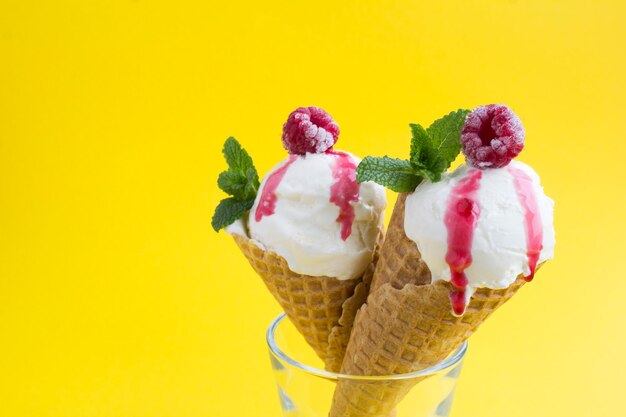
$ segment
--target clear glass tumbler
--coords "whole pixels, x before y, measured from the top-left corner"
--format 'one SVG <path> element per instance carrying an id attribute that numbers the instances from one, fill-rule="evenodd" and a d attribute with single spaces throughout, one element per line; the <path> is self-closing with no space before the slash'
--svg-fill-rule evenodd
<path id="1" fill-rule="evenodd" d="M 448 417 L 467 346 L 467 341 L 445 360 L 434 366 L 421 371 L 405 374 L 384 376 L 364 377 L 345 375 L 324 371 L 322 362 L 315 354 L 285 315 L 281 313 L 270 325 L 267 332 L 267 341 L 270 352 L 270 357 L 276 380 L 280 403 L 285 417 L 328 417 L 335 387 L 338 380 L 348 380 L 357 383 L 383 383 L 401 380 L 412 380 L 419 381 L 400 402 L 392 414 L 396 417 Z"/>

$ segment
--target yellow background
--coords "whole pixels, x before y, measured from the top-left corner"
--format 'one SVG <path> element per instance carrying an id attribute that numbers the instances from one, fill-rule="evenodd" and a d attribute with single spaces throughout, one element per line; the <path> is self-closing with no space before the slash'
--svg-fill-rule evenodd
<path id="1" fill-rule="evenodd" d="M 222 196 L 214 182 L 225 165 L 219 152 L 226 136 L 235 135 L 251 153 L 261 174 L 285 156 L 280 144 L 281 126 L 290 111 L 301 104 L 327 108 L 342 127 L 339 148 L 359 154 L 407 156 L 409 143 L 408 122 L 427 123 L 455 108 L 495 102 L 507 103 L 523 118 L 528 143 L 520 159 L 532 165 L 541 176 L 547 193 L 556 201 L 557 256 L 512 303 L 494 316 L 472 340 L 453 412 L 454 416 L 618 416 L 626 414 L 623 390 L 626 371 L 624 309 L 625 140 L 626 8 L 623 1 L 319 1 L 315 2 L 159 1 L 50 1 L 3 0 L 0 6 L 0 416 L 279 416 L 279 408 L 263 338 L 265 327 L 280 310 L 227 235 L 210 230 L 210 216 Z"/>

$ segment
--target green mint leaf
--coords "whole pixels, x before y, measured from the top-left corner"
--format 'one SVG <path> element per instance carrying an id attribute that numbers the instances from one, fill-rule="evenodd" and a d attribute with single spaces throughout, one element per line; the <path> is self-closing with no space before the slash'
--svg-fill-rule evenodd
<path id="1" fill-rule="evenodd" d="M 418 124 L 410 124 L 412 134 L 410 162 L 416 172 L 420 175 L 428 178 L 431 182 L 435 182 L 441 180 L 441 174 L 446 168 L 445 164 L 438 151 L 433 144 L 433 141 L 425 128 Z"/>
<path id="2" fill-rule="evenodd" d="M 421 165 L 423 168 L 417 170 L 421 172 L 419 173 L 425 174 L 432 182 L 436 182 L 440 180 L 442 174 L 447 168 L 446 162 L 436 150 L 430 144 L 427 150 L 427 156 L 424 160 Z"/>
<path id="3" fill-rule="evenodd" d="M 257 193 L 260 186 L 259 178 L 256 169 L 252 166 L 246 170 L 246 176 L 247 182 L 245 190 L 246 198 L 250 198 L 254 199 Z"/>
<path id="4" fill-rule="evenodd" d="M 411 124 L 412 137 L 411 146 L 411 163 L 418 174 L 428 178 L 431 182 L 436 182 L 440 180 L 443 172 L 449 167 L 460 151 L 461 146 L 460 139 L 461 131 L 466 116 L 469 111 L 461 109 L 451 113 L 437 120 L 427 129 L 418 124 Z"/>
<path id="5" fill-rule="evenodd" d="M 230 170 L 241 173 L 245 176 L 247 170 L 254 167 L 252 160 L 248 153 L 244 150 L 237 140 L 233 137 L 230 137 L 224 142 L 223 153 Z"/>
<path id="6" fill-rule="evenodd" d="M 213 216 L 211 224 L 213 228 L 216 232 L 231 224 L 244 215 L 254 204 L 254 199 L 241 200 L 231 197 L 232 198 L 223 199 L 218 205 Z"/>
<path id="7" fill-rule="evenodd" d="M 223 153 L 229 168 L 221 173 L 218 178 L 217 183 L 219 188 L 231 196 L 221 201 L 218 205 L 212 219 L 212 227 L 217 231 L 231 224 L 236 220 L 240 218 L 251 208 L 253 204 L 260 185 L 258 175 L 251 158 L 234 137 L 230 137 L 224 142 Z"/>
<path id="8" fill-rule="evenodd" d="M 425 156 L 424 153 L 429 152 L 425 149 L 430 145 L 430 139 L 427 132 L 421 125 L 417 124 L 410 124 L 412 135 L 410 156 L 410 160 L 415 163 L 422 161 Z"/>
<path id="9" fill-rule="evenodd" d="M 217 183 L 219 188 L 226 193 L 240 200 L 244 200 L 249 198 L 248 194 L 250 194 L 246 188 L 248 185 L 248 179 L 243 175 L 241 173 L 230 170 L 222 172 L 219 176 Z"/>
<path id="10" fill-rule="evenodd" d="M 414 168 L 417 174 L 427 178 L 432 182 L 437 182 L 442 179 L 441 178 L 442 171 L 437 170 L 433 170 L 431 167 L 425 166 L 422 164 L 418 165 L 420 166 L 414 166 Z"/>
<path id="11" fill-rule="evenodd" d="M 414 191 L 418 184 L 421 182 L 422 178 L 416 171 L 409 161 L 391 158 L 386 156 L 381 158 L 377 157 L 367 157 L 363 159 L 357 168 L 357 181 L 360 183 L 366 181 L 372 181 L 377 183 L 397 192 L 409 192 Z"/>
<path id="12" fill-rule="evenodd" d="M 441 173 L 448 168 L 460 152 L 461 146 L 460 138 L 462 128 L 465 122 L 465 119 L 470 110 L 464 109 L 459 109 L 433 122 L 426 131 L 431 140 L 432 146 L 441 159 L 440 161 L 433 161 L 431 165 L 433 169 L 441 169 Z"/>

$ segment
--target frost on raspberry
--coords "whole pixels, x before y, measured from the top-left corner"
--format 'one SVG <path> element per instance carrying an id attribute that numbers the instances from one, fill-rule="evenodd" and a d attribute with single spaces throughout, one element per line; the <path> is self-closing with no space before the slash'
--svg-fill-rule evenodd
<path id="1" fill-rule="evenodd" d="M 478 107 L 468 114 L 461 135 L 462 150 L 469 165 L 482 169 L 489 168 L 498 168 L 506 166 L 520 153 L 524 146 L 525 132 L 520 119 L 509 107 L 501 104 L 491 104 Z"/>
<path id="2" fill-rule="evenodd" d="M 332 148 L 336 142 L 339 135 L 339 127 L 329 114 L 322 109 L 317 107 L 312 106 L 310 107 L 300 107 L 292 112 L 283 126 L 282 142 L 285 149 L 291 154 L 322 153 Z"/>

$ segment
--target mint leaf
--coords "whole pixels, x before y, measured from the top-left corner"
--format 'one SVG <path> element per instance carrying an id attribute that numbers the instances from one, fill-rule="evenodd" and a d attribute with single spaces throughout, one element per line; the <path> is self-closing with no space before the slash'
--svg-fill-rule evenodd
<path id="1" fill-rule="evenodd" d="M 233 137 L 229 137 L 225 142 L 223 148 L 223 153 L 230 170 L 231 170 L 245 174 L 248 168 L 254 168 L 252 160 L 248 153 L 243 149 L 237 140 Z"/>
<path id="2" fill-rule="evenodd" d="M 460 138 L 462 128 L 465 122 L 465 119 L 470 110 L 464 109 L 459 109 L 433 122 L 426 131 L 431 140 L 431 144 L 442 161 L 433 161 L 433 169 L 441 169 L 440 173 L 448 168 L 460 152 L 461 146 Z"/>
<path id="3" fill-rule="evenodd" d="M 413 191 L 422 179 L 420 175 L 416 173 L 412 164 L 408 161 L 392 158 L 386 156 L 381 158 L 377 157 L 367 157 L 363 159 L 357 168 L 357 181 L 360 183 L 366 181 L 373 181 L 390 189 L 397 192 L 408 192 Z"/>
<path id="4" fill-rule="evenodd" d="M 418 171 L 428 177 L 432 182 L 436 182 L 440 180 L 442 173 L 446 170 L 447 166 L 445 161 L 435 149 L 429 143 L 429 147 L 427 149 L 427 155 L 422 163 L 423 168 L 418 167 Z"/>
<path id="5" fill-rule="evenodd" d="M 238 200 L 232 196 L 231 198 L 223 199 L 218 205 L 212 218 L 211 225 L 216 232 L 231 224 L 244 215 L 254 204 L 254 199 L 242 200 Z"/>
<path id="6" fill-rule="evenodd" d="M 260 186 L 258 174 L 254 166 L 252 166 L 246 170 L 246 177 L 247 181 L 246 185 L 245 190 L 246 197 L 254 199 L 257 193 Z"/>
<path id="7" fill-rule="evenodd" d="M 425 152 L 429 152 L 424 149 L 430 145 L 430 140 L 429 136 L 427 132 L 421 125 L 417 124 L 410 124 L 412 135 L 410 156 L 410 160 L 416 163 L 423 160 Z"/>
<path id="8" fill-rule="evenodd" d="M 231 170 L 224 171 L 219 175 L 217 183 L 219 188 L 226 193 L 240 200 L 254 199 L 259 187 L 259 181 L 257 172 L 252 168 L 248 168 L 245 175 Z"/>
<path id="9" fill-rule="evenodd" d="M 411 124 L 412 137 L 411 148 L 411 162 L 417 172 L 421 175 L 426 177 L 432 182 L 436 182 L 440 180 L 442 174 L 450 165 L 460 151 L 461 147 L 460 139 L 461 131 L 466 116 L 469 111 L 461 109 L 451 113 L 433 122 L 429 128 L 425 130 L 420 124 Z"/>
<path id="10" fill-rule="evenodd" d="M 433 144 L 433 141 L 425 128 L 418 124 L 410 124 L 412 135 L 410 161 L 416 172 L 420 175 L 428 178 L 433 182 L 441 180 L 441 174 L 445 169 L 445 164 L 439 155 Z"/>
<path id="11" fill-rule="evenodd" d="M 217 183 L 219 188 L 226 193 L 239 199 L 244 200 L 249 198 L 246 188 L 248 184 L 248 179 L 243 175 L 241 173 L 230 170 L 222 172 L 219 176 Z"/>
<path id="12" fill-rule="evenodd" d="M 251 208 L 253 204 L 260 185 L 258 174 L 250 156 L 242 147 L 234 137 L 229 137 L 225 142 L 223 148 L 223 152 L 225 159 L 228 164 L 228 169 L 222 172 L 218 177 L 217 183 L 219 188 L 231 196 L 221 201 L 218 205 L 212 219 L 212 226 L 217 231 L 231 224 L 236 220 L 240 218 Z"/>
<path id="13" fill-rule="evenodd" d="M 414 166 L 414 169 L 417 175 L 422 175 L 420 176 L 426 177 L 432 182 L 436 182 L 440 180 L 441 180 L 441 171 L 439 171 L 430 167 L 420 164 L 416 166 Z"/>

